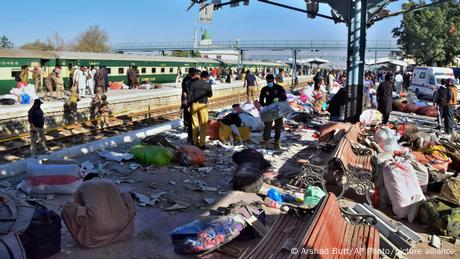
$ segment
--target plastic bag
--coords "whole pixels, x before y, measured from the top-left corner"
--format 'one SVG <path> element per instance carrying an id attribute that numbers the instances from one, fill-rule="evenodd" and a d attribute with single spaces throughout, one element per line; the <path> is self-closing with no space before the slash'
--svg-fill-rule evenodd
<path id="1" fill-rule="evenodd" d="M 62 161 L 59 165 L 58 163 L 52 164 L 39 164 L 36 160 L 32 159 L 27 161 L 26 181 L 25 180 L 19 184 L 18 188 L 28 193 L 45 194 L 51 193 L 62 194 L 73 194 L 82 182 L 82 177 L 80 173 L 80 167 L 77 163 Z"/>
<path id="2" fill-rule="evenodd" d="M 240 233 L 247 225 L 243 218 L 237 215 L 231 215 L 227 216 L 210 216 L 192 221 L 191 223 L 178 227 L 170 234 L 174 247 L 174 252 L 181 254 L 196 254 L 205 252 L 209 252 L 232 240 L 237 237 Z"/>
<path id="3" fill-rule="evenodd" d="M 253 103 L 247 102 L 242 105 L 241 106 L 241 110 L 253 116 L 254 117 L 260 117 L 260 114 L 258 110 Z"/>
<path id="4" fill-rule="evenodd" d="M 30 104 L 31 99 L 29 95 L 27 94 L 21 94 L 21 104 Z"/>
<path id="5" fill-rule="evenodd" d="M 152 164 L 162 166 L 170 164 L 172 157 L 171 152 L 167 149 L 163 147 L 159 146 L 145 145 L 139 144 L 131 147 L 131 152 L 134 156 L 137 161 L 142 164 Z"/>
<path id="6" fill-rule="evenodd" d="M 176 159 L 182 164 L 186 166 L 196 165 L 199 166 L 204 166 L 205 164 L 205 156 L 203 151 L 197 147 L 192 145 L 183 145 L 177 150 L 176 155 Z"/>
<path id="7" fill-rule="evenodd" d="M 376 131 L 375 136 L 375 141 L 383 151 L 387 152 L 394 151 L 398 151 L 402 150 L 402 147 L 398 144 L 399 136 L 395 131 L 390 129 L 391 128 L 383 127 Z"/>
<path id="8" fill-rule="evenodd" d="M 264 128 L 264 124 L 260 117 L 255 117 L 245 113 L 241 113 L 240 112 L 239 117 L 244 125 L 245 126 L 249 128 L 253 131 L 254 131 L 258 132 L 263 130 Z"/>
<path id="9" fill-rule="evenodd" d="M 419 184 L 419 181 L 411 164 L 410 160 L 404 160 L 400 159 L 395 161 L 386 161 L 383 167 L 383 174 L 384 184 L 392 204 L 393 211 L 398 218 L 402 219 L 408 216 L 411 205 L 426 199 Z"/>
<path id="10" fill-rule="evenodd" d="M 286 100 L 282 102 L 276 102 L 262 108 L 260 112 L 260 116 L 262 120 L 262 121 L 266 122 L 273 121 L 288 115 L 290 113 L 294 112 L 294 111 Z"/>
<path id="11" fill-rule="evenodd" d="M 368 109 L 361 113 L 359 120 L 360 119 L 361 124 L 366 125 L 364 126 L 373 125 L 377 125 L 381 123 L 382 123 L 383 118 L 381 113 L 377 110 L 373 109 Z"/>

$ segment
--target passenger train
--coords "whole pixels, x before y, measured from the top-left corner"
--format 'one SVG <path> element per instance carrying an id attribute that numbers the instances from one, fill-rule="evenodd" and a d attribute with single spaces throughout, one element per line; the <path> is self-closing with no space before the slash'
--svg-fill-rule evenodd
<path id="1" fill-rule="evenodd" d="M 140 74 L 140 82 L 147 81 L 154 83 L 164 83 L 175 82 L 178 74 L 184 74 L 188 72 L 188 68 L 193 67 L 201 69 L 218 67 L 235 71 L 238 65 L 236 62 L 228 62 L 217 60 L 202 58 L 188 58 L 165 56 L 160 56 L 129 54 L 97 53 L 57 51 L 41 51 L 14 49 L 0 49 L 0 95 L 9 93 L 10 89 L 17 85 L 15 79 L 17 74 L 21 72 L 21 67 L 27 65 L 32 69 L 36 66 L 40 66 L 44 74 L 44 79 L 49 74 L 56 65 L 60 65 L 66 88 L 69 86 L 69 75 L 70 69 L 74 66 L 89 66 L 93 65 L 97 68 L 102 65 L 106 67 L 109 73 L 109 81 L 123 81 L 127 84 L 127 72 L 128 68 L 134 65 L 138 67 Z M 243 66 L 254 71 L 256 70 L 282 68 L 289 69 L 289 65 L 281 63 L 244 61 Z M 32 83 L 32 73 L 28 73 Z"/>

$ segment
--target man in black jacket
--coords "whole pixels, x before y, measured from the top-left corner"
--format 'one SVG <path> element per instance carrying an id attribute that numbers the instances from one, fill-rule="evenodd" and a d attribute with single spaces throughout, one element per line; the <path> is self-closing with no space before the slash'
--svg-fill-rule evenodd
<path id="1" fill-rule="evenodd" d="M 180 108 L 183 112 L 183 121 L 184 127 L 188 134 L 187 141 L 188 143 L 192 143 L 192 136 L 191 113 L 191 105 L 189 102 L 189 90 L 193 80 L 199 80 L 200 72 L 200 71 L 194 68 L 190 68 L 187 75 L 184 78 L 182 82 L 181 106 Z"/>
<path id="2" fill-rule="evenodd" d="M 280 101 L 286 101 L 287 99 L 286 93 L 284 88 L 279 85 L 274 83 L 274 75 L 270 74 L 266 76 L 267 85 L 261 89 L 260 98 L 259 98 L 261 106 L 267 106 L 273 103 Z M 283 123 L 283 118 L 279 118 L 275 120 L 275 148 L 278 149 L 280 148 L 280 141 L 281 131 Z M 265 125 L 263 133 L 263 144 L 264 148 L 267 148 L 269 143 L 270 135 L 273 124 L 273 121 L 264 122 Z"/>
<path id="3" fill-rule="evenodd" d="M 211 85 L 209 82 L 209 75 L 207 71 L 202 71 L 200 76 L 202 80 L 196 80 L 192 82 L 190 86 L 188 99 L 191 106 L 191 113 L 192 135 L 193 144 L 201 148 L 205 148 L 206 137 L 208 120 L 208 109 L 207 105 L 209 97 L 212 97 L 212 90 Z M 200 137 L 198 140 L 198 134 Z"/>
<path id="4" fill-rule="evenodd" d="M 38 148 L 40 148 L 45 152 L 49 152 L 45 144 L 46 140 L 44 132 L 44 124 L 45 120 L 44 118 L 44 114 L 40 107 L 43 102 L 39 99 L 35 99 L 32 107 L 28 112 L 28 120 L 30 124 L 31 146 L 31 154 L 33 155 L 37 154 Z"/>
<path id="5" fill-rule="evenodd" d="M 384 124 L 388 123 L 389 117 L 392 110 L 393 101 L 392 96 L 393 88 L 394 90 L 393 76 L 390 72 L 385 75 L 385 81 L 378 86 L 377 92 L 378 110 L 382 113 L 383 117 L 383 124 Z"/>

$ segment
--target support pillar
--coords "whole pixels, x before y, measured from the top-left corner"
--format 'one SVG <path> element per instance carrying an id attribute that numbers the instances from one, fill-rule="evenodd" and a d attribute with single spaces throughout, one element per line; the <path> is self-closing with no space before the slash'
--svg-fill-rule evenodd
<path id="1" fill-rule="evenodd" d="M 294 89 L 296 85 L 297 71 L 297 50 L 293 50 L 293 64 L 291 74 L 292 77 L 291 88 Z"/>
<path id="2" fill-rule="evenodd" d="M 345 121 L 357 122 L 363 109 L 363 85 L 364 81 L 365 59 L 366 37 L 367 5 L 367 0 L 348 0 L 349 4 L 348 39 L 347 68 L 348 77 L 347 94 L 347 101 L 345 109 Z"/>

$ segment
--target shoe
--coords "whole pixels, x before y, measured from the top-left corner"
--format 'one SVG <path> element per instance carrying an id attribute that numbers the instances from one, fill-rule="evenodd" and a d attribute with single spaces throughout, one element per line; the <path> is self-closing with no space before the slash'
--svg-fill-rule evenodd
<path id="1" fill-rule="evenodd" d="M 442 127 L 440 126 L 438 126 L 433 129 L 437 130 L 441 130 Z"/>
<path id="2" fill-rule="evenodd" d="M 279 140 L 275 140 L 274 144 L 274 148 L 277 149 L 281 149 L 280 142 Z"/>
<path id="3" fill-rule="evenodd" d="M 262 147 L 263 149 L 267 149 L 269 146 L 269 141 L 263 141 L 262 143 Z"/>

